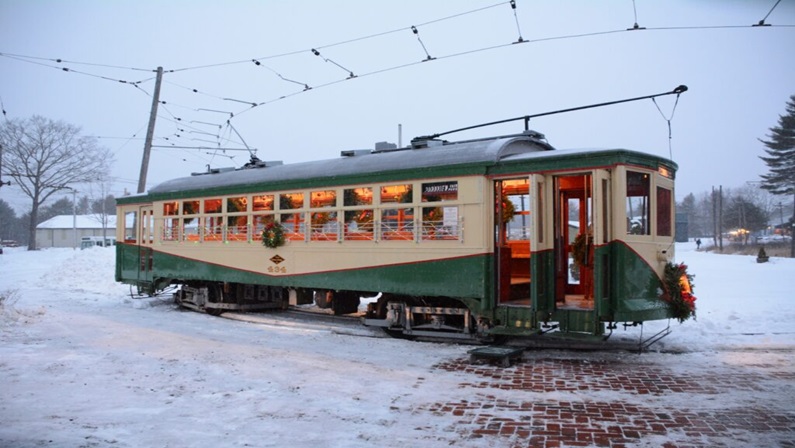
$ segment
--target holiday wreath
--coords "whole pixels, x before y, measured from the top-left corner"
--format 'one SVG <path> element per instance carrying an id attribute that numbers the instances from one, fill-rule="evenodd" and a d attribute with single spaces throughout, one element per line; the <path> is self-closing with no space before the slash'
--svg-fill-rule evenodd
<path id="1" fill-rule="evenodd" d="M 262 232 L 262 244 L 270 248 L 275 248 L 281 246 L 285 243 L 284 229 L 280 223 L 276 222 L 269 222 L 265 227 Z"/>
<path id="2" fill-rule="evenodd" d="M 661 297 L 668 305 L 673 316 L 681 323 L 691 317 L 695 318 L 696 314 L 696 309 L 695 305 L 696 297 L 692 294 L 693 284 L 693 275 L 687 273 L 687 267 L 684 263 L 676 264 L 668 262 L 664 268 L 663 289 Z"/>

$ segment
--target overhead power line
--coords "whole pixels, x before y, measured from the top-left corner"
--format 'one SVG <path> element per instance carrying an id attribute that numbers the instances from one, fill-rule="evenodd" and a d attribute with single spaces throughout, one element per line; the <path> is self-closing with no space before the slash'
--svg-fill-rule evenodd
<path id="1" fill-rule="evenodd" d="M 271 99 L 255 101 L 236 95 L 214 94 L 204 90 L 175 83 L 164 79 L 163 82 L 227 104 L 239 103 L 247 107 L 238 111 L 223 111 L 228 107 L 199 107 L 163 100 L 158 102 L 167 116 L 157 115 L 162 119 L 174 123 L 176 130 L 165 140 L 170 141 L 185 138 L 185 134 L 201 129 L 195 126 L 189 126 L 189 122 L 202 123 L 189 117 L 176 116 L 170 109 L 176 107 L 195 112 L 213 112 L 227 114 L 223 121 L 208 124 L 218 127 L 218 133 L 214 135 L 218 141 L 232 144 L 241 143 L 230 133 L 231 120 L 252 109 L 286 99 L 308 91 L 330 86 L 352 79 L 366 77 L 402 69 L 430 61 L 437 61 L 490 51 L 519 44 L 578 39 L 610 35 L 630 31 L 710 30 L 717 29 L 739 29 L 754 26 L 777 27 L 795 27 L 795 25 L 774 25 L 765 23 L 779 4 L 777 0 L 761 21 L 753 25 L 717 25 L 642 27 L 638 26 L 638 10 L 633 0 L 634 26 L 630 28 L 566 34 L 554 36 L 542 36 L 531 39 L 523 38 L 516 0 L 510 0 L 419 23 L 412 25 L 299 50 L 243 60 L 193 66 L 167 70 L 162 70 L 164 74 L 237 64 L 254 64 L 269 71 L 284 82 L 300 86 L 301 90 L 274 95 Z M 518 36 L 516 41 L 468 49 L 452 53 L 431 55 L 420 35 L 421 30 L 432 25 L 464 16 L 477 14 L 490 9 L 509 6 Z M 345 66 L 329 57 L 326 50 L 391 34 L 404 33 L 409 31 L 415 36 L 425 55 L 424 59 L 405 62 L 398 62 L 364 72 L 349 70 L 349 62 L 355 69 L 356 61 L 345 61 Z M 149 97 L 154 96 L 142 86 L 156 79 L 153 77 L 133 81 L 77 69 L 73 66 L 82 66 L 109 69 L 152 72 L 156 70 L 90 62 L 72 61 L 59 58 L 43 58 L 12 53 L 0 53 L 0 56 L 65 72 L 74 73 L 120 84 L 131 85 Z M 301 79 L 308 74 L 287 74 L 282 70 L 276 70 L 263 62 L 270 60 L 309 52 L 346 72 L 346 77 L 312 84 Z M 228 124 L 225 137 L 221 136 L 223 122 Z M 235 129 L 238 138 L 242 138 Z"/>

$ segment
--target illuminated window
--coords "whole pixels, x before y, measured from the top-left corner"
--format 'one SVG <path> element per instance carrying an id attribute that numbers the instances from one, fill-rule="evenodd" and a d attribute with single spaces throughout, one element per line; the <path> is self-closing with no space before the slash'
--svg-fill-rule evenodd
<path id="1" fill-rule="evenodd" d="M 370 187 L 360 187 L 362 188 L 344 189 L 344 206 L 350 206 L 371 205 L 373 201 L 373 189 Z"/>
<path id="2" fill-rule="evenodd" d="M 248 199 L 245 197 L 231 197 L 226 199 L 227 205 L 226 213 L 232 213 L 247 212 L 247 207 Z"/>
<path id="3" fill-rule="evenodd" d="M 289 240 L 300 241 L 305 241 L 304 218 L 304 213 L 292 213 L 290 214 L 281 214 L 281 223 L 284 229 L 285 238 Z"/>
<path id="4" fill-rule="evenodd" d="M 413 193 L 411 184 L 403 184 L 401 185 L 393 185 L 381 187 L 380 196 L 381 203 L 413 203 Z"/>
<path id="5" fill-rule="evenodd" d="M 163 215 L 168 216 L 178 215 L 179 214 L 179 210 L 178 209 L 179 203 L 175 201 L 173 202 L 168 202 L 164 203 L 163 208 Z"/>
<path id="6" fill-rule="evenodd" d="M 332 190 L 325 190 L 323 191 L 312 191 L 310 194 L 310 208 L 323 208 L 336 207 L 336 191 Z"/>
<path id="7" fill-rule="evenodd" d="M 252 218 L 252 240 L 257 241 L 261 241 L 262 237 L 262 233 L 266 226 L 271 223 L 275 221 L 275 215 L 271 214 L 267 214 L 265 215 L 254 215 Z"/>
<path id="8" fill-rule="evenodd" d="M 274 210 L 273 206 L 274 200 L 274 195 L 255 195 L 252 199 L 252 211 L 270 211 Z"/>
<path id="9" fill-rule="evenodd" d="M 315 212 L 311 213 L 311 228 L 310 239 L 313 241 L 337 241 L 339 228 L 337 217 L 337 212 L 331 211 L 326 212 Z"/>
<path id="10" fill-rule="evenodd" d="M 374 240 L 374 210 L 371 208 L 361 208 L 373 205 L 373 190 L 370 186 L 357 188 L 345 189 L 343 196 L 343 204 L 346 209 L 344 212 L 343 239 L 347 241 L 358 240 L 370 241 Z"/>
<path id="11" fill-rule="evenodd" d="M 222 241 L 224 228 L 223 229 L 224 219 L 222 216 L 212 216 L 203 218 L 204 227 L 203 229 L 204 237 L 204 241 Z"/>
<path id="12" fill-rule="evenodd" d="M 399 209 L 383 209 L 381 212 L 381 237 L 385 240 L 414 240 L 414 208 L 401 208 Z"/>
<path id="13" fill-rule="evenodd" d="M 163 220 L 162 239 L 164 241 L 178 241 L 179 237 L 179 228 L 180 218 L 167 218 Z"/>
<path id="14" fill-rule="evenodd" d="M 222 199 L 206 199 L 204 202 L 204 214 L 212 214 L 221 213 Z"/>
<path id="15" fill-rule="evenodd" d="M 227 234 L 226 241 L 247 241 L 248 237 L 248 216 L 244 215 L 237 216 L 228 216 Z"/>
<path id="16" fill-rule="evenodd" d="M 374 209 L 365 209 L 363 210 L 345 211 L 344 236 L 345 240 L 374 240 Z"/>
<path id="17" fill-rule="evenodd" d="M 279 207 L 281 210 L 292 209 L 299 209 L 303 208 L 304 204 L 304 193 L 284 193 L 279 195 Z"/>
<path id="18" fill-rule="evenodd" d="M 439 206 L 437 207 L 423 207 L 421 231 L 422 240 L 458 240 L 460 227 L 459 222 L 459 208 L 456 206 Z"/>
<path id="19" fill-rule="evenodd" d="M 199 200 L 190 200 L 188 201 L 183 201 L 183 205 L 182 212 L 183 215 L 193 215 L 199 213 Z"/>

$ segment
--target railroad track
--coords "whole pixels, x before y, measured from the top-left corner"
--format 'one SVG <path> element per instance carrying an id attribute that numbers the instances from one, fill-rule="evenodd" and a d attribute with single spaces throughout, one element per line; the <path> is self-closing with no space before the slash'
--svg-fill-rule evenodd
<path id="1" fill-rule="evenodd" d="M 371 328 L 363 326 L 358 316 L 349 315 L 337 316 L 318 311 L 309 310 L 293 307 L 283 311 L 263 313 L 251 313 L 229 312 L 221 313 L 220 317 L 229 319 L 296 331 L 319 332 L 365 337 L 382 338 L 389 338 L 384 332 L 377 328 Z"/>

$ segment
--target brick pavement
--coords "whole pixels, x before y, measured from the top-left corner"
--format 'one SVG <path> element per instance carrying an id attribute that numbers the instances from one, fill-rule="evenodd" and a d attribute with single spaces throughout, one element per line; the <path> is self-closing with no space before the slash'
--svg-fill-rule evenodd
<path id="1" fill-rule="evenodd" d="M 793 387 L 777 390 L 783 382 L 795 386 L 795 370 L 784 364 L 707 367 L 683 374 L 680 369 L 669 368 L 667 363 L 676 364 L 678 355 L 662 355 L 662 362 L 648 362 L 644 355 L 595 360 L 588 356 L 556 357 L 529 351 L 522 360 L 507 369 L 491 363 L 470 364 L 467 358 L 436 365 L 436 369 L 460 373 L 463 380 L 460 385 L 462 400 L 429 404 L 421 410 L 437 415 L 451 416 L 457 420 L 453 430 L 466 440 L 481 439 L 488 445 L 516 447 L 563 447 L 586 446 L 607 447 L 662 446 L 668 448 L 700 447 L 769 446 L 795 447 L 795 396 L 790 405 L 774 406 L 746 405 L 742 394 L 772 398 L 781 393 L 792 393 Z M 682 402 L 693 405 L 682 409 Z"/>

